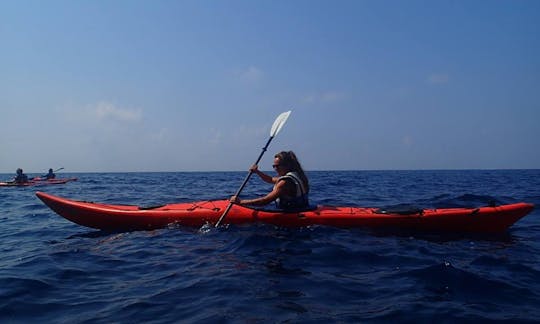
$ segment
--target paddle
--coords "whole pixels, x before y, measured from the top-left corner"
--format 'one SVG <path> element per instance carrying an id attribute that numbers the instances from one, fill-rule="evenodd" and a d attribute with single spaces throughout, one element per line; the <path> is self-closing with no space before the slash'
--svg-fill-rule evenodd
<path id="1" fill-rule="evenodd" d="M 31 179 L 33 180 L 41 180 L 41 178 L 45 178 L 47 177 L 47 173 L 46 175 L 44 175 L 40 177 L 35 177 Z M 59 171 L 64 169 L 64 167 L 60 167 L 62 168 L 59 168 L 53 171 L 53 173 L 55 173 Z"/>
<path id="2" fill-rule="evenodd" d="M 282 113 L 277 117 L 272 126 L 270 132 L 270 136 L 266 144 L 263 148 L 259 156 L 254 164 L 258 164 L 268 147 L 273 138 L 274 138 L 281 129 L 290 115 L 291 111 L 286 112 Z M 230 202 L 224 212 L 219 219 L 215 225 L 215 227 L 218 227 L 222 221 L 223 221 L 230 210 L 233 204 L 234 203 Z M 234 196 L 239 196 L 241 192 L 249 180 L 253 172 L 250 170 L 242 184 Z"/>

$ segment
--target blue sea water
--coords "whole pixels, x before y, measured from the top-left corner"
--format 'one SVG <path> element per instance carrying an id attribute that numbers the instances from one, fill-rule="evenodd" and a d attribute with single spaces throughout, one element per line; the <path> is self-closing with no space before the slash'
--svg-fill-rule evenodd
<path id="1" fill-rule="evenodd" d="M 57 323 L 122 323 L 225 322 L 248 323 L 305 322 L 475 322 L 497 321 L 538 322 L 540 315 L 540 212 L 538 208 L 501 235 L 474 235 L 426 233 L 384 232 L 365 229 L 342 229 L 320 226 L 296 229 L 287 229 L 261 224 L 197 229 L 174 226 L 159 230 L 116 233 L 101 232 L 71 223 L 52 212 L 34 196 L 37 190 L 75 199 L 118 204 L 155 205 L 174 202 L 224 198 L 233 194 L 246 176 L 243 172 L 209 172 L 205 173 L 89 173 L 61 175 L 78 177 L 79 181 L 63 185 L 17 188 L 0 188 L 0 323 L 52 322 Z M 425 207 L 481 206 L 491 203 L 530 202 L 540 206 L 540 170 L 472 170 L 468 171 L 385 171 L 309 172 L 312 202 L 316 204 L 386 207 L 404 204 Z M 265 193 L 271 188 L 254 177 L 242 195 L 251 198 Z M 3 174 L 1 179 L 7 179 L 12 175 Z"/>

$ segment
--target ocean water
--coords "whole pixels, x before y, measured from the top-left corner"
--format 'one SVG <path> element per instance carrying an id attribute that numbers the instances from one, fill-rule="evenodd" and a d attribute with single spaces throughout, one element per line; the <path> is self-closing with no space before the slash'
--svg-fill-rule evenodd
<path id="1" fill-rule="evenodd" d="M 502 234 L 490 235 L 384 232 L 362 229 L 342 229 L 320 226 L 296 229 L 287 229 L 261 224 L 198 229 L 173 226 L 161 230 L 109 233 L 87 228 L 71 223 L 52 212 L 35 197 L 36 189 L 75 199 L 120 204 L 155 205 L 174 202 L 226 198 L 236 191 L 245 176 L 243 172 L 209 172 L 205 173 L 61 173 L 63 177 L 78 177 L 79 181 L 62 185 L 19 188 L 0 188 L 0 323 L 125 323 L 230 322 L 234 323 L 329 322 L 483 322 L 494 321 L 539 322 L 540 311 L 540 212 L 538 208 Z M 540 207 L 540 170 L 474 170 L 470 171 L 381 171 L 309 172 L 312 204 L 386 207 L 405 204 L 423 207 L 481 206 L 491 203 L 531 202 Z M 250 197 L 265 194 L 270 188 L 254 176 L 241 196 Z M 0 179 L 7 179 L 12 175 L 2 174 Z"/>

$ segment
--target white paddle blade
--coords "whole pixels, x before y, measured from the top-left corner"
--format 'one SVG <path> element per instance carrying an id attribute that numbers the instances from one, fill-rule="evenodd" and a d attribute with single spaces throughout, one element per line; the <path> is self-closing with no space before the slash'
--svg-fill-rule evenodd
<path id="1" fill-rule="evenodd" d="M 292 111 L 288 111 L 280 114 L 276 119 L 273 124 L 270 132 L 270 136 L 272 137 L 276 136 L 283 126 L 288 118 L 291 112 Z"/>

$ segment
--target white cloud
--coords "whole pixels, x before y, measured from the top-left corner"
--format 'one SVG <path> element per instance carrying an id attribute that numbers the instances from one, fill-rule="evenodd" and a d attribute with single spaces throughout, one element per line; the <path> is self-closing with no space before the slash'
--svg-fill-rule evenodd
<path id="1" fill-rule="evenodd" d="M 262 80 L 262 79 L 264 75 L 263 71 L 256 67 L 252 66 L 250 66 L 250 67 L 244 70 L 239 72 L 238 75 L 242 81 L 249 83 L 256 83 Z"/>
<path id="2" fill-rule="evenodd" d="M 98 104 L 89 106 L 89 112 L 101 120 L 106 119 L 110 119 L 119 121 L 134 122 L 142 120 L 142 112 L 140 109 L 136 110 L 116 107 L 114 104 L 106 102 L 99 102 Z"/>
<path id="3" fill-rule="evenodd" d="M 221 144 L 222 140 L 222 134 L 220 130 L 213 128 L 211 128 L 208 133 L 209 134 L 208 141 L 211 145 L 217 145 Z"/>
<path id="4" fill-rule="evenodd" d="M 341 100 L 345 97 L 343 93 L 330 91 L 331 92 L 326 92 L 321 94 L 321 97 L 322 101 L 327 102 L 336 102 Z"/>
<path id="5" fill-rule="evenodd" d="M 441 84 L 445 84 L 449 82 L 449 76 L 446 74 L 430 74 L 432 75 L 428 76 L 427 81 L 429 84 L 436 85 Z"/>
<path id="6" fill-rule="evenodd" d="M 130 109 L 119 107 L 111 102 L 101 101 L 101 102 L 84 105 L 67 105 L 57 108 L 57 113 L 62 116 L 65 121 L 71 124 L 81 127 L 98 128 L 103 129 L 109 126 L 117 127 L 122 124 L 131 124 L 141 122 L 143 118 L 142 109 Z"/>
<path id="7" fill-rule="evenodd" d="M 160 128 L 159 131 L 152 133 L 149 134 L 149 138 L 156 142 L 162 142 L 169 136 L 170 132 L 171 131 L 167 128 Z"/>
<path id="8" fill-rule="evenodd" d="M 269 126 L 268 125 L 256 126 L 255 125 L 249 126 L 243 125 L 239 125 L 239 126 L 235 128 L 231 135 L 233 139 L 239 140 L 247 138 L 257 138 L 263 136 L 267 134 L 269 130 Z"/>

